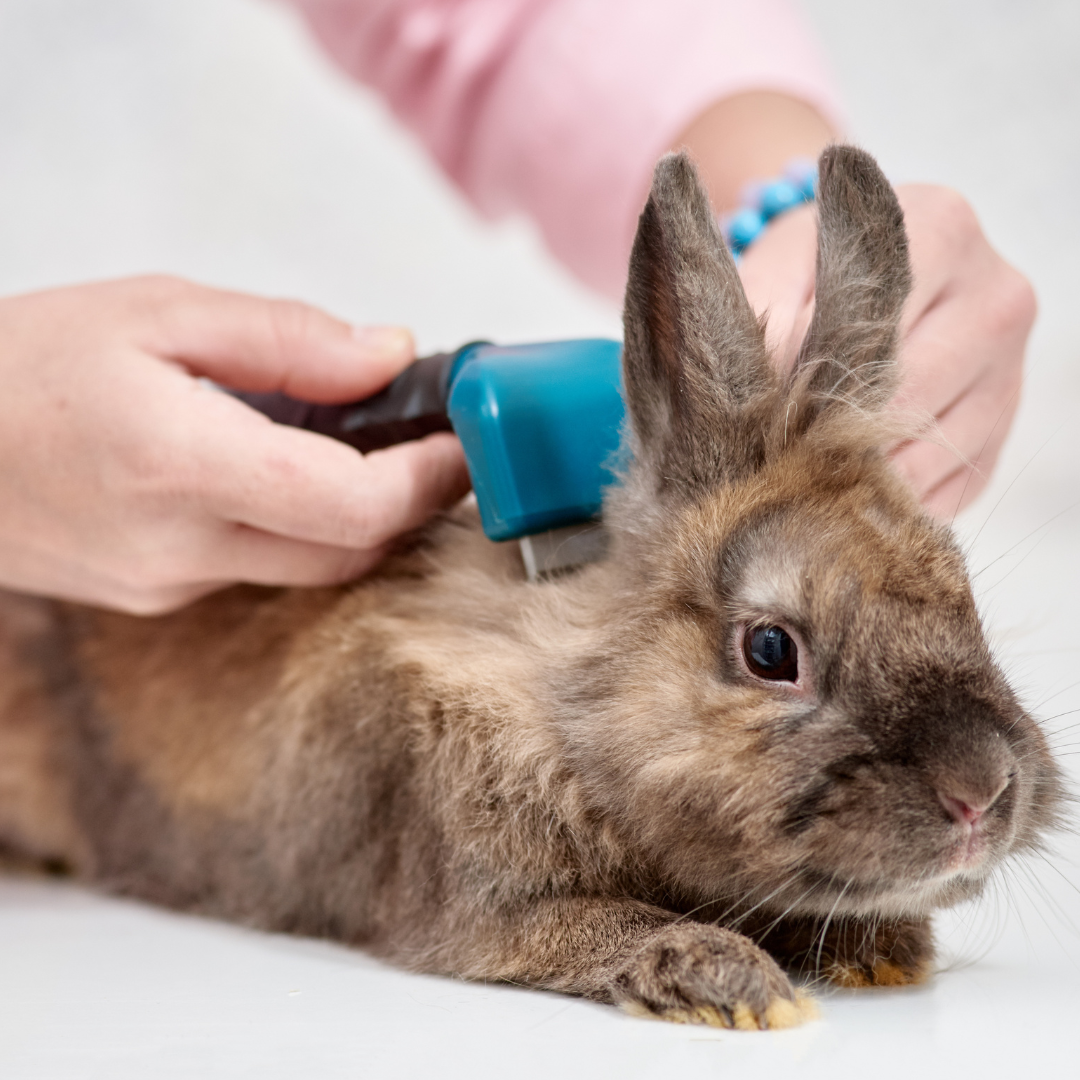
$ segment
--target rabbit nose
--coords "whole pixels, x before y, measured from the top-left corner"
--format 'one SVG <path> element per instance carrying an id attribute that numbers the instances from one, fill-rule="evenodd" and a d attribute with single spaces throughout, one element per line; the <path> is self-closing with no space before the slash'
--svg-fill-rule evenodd
<path id="1" fill-rule="evenodd" d="M 958 823 L 974 826 L 990 807 L 994 804 L 1010 783 L 1012 774 L 1002 776 L 992 791 L 981 793 L 971 791 L 938 789 L 937 794 L 941 803 L 948 812 Z"/>
<path id="2" fill-rule="evenodd" d="M 981 817 L 987 807 L 975 807 L 964 801 L 939 791 L 938 796 L 945 808 L 958 823 L 974 825 Z"/>

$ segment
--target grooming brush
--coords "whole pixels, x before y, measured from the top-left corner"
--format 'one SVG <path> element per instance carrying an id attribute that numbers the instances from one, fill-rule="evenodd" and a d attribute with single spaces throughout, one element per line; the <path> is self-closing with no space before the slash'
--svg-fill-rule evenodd
<path id="1" fill-rule="evenodd" d="M 275 421 L 332 437 L 365 453 L 442 430 L 455 432 L 462 442 L 485 533 L 493 541 L 518 541 L 530 581 L 601 558 L 607 545 L 600 517 L 604 488 L 617 481 L 621 430 L 624 417 L 619 342 L 605 339 L 584 339 L 509 346 L 474 341 L 454 351 L 420 358 L 380 392 L 363 400 L 341 405 L 314 405 L 279 394 L 240 393 L 236 396 Z"/>

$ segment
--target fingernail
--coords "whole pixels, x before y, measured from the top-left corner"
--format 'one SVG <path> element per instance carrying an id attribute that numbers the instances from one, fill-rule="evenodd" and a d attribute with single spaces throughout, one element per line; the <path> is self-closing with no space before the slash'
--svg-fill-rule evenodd
<path id="1" fill-rule="evenodd" d="M 364 350 L 382 357 L 394 357 L 404 355 L 412 356 L 414 349 L 413 336 L 407 328 L 387 326 L 355 326 L 352 331 L 353 337 Z"/>

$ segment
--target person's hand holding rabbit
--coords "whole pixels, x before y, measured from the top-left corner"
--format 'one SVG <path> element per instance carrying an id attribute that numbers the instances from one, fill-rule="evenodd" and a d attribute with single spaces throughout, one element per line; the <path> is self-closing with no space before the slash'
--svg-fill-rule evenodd
<path id="1" fill-rule="evenodd" d="M 925 440 L 908 442 L 897 448 L 892 459 L 932 512 L 948 520 L 977 496 L 988 482 L 1019 402 L 1025 349 L 1036 311 L 1035 295 L 1028 281 L 990 246 L 969 203 L 957 192 L 937 185 L 909 184 L 896 187 L 909 238 L 915 287 L 904 311 L 900 360 L 903 380 L 897 407 L 933 416 L 937 429 Z M 701 165 L 717 210 L 734 208 L 745 182 L 774 174 L 794 155 L 813 157 L 836 136 L 825 119 L 805 104 L 781 95 L 760 93 L 722 101 L 705 112 L 676 142 L 689 148 Z M 757 313 L 767 315 L 770 341 L 782 362 L 792 363 L 812 312 L 817 233 L 815 211 L 810 205 L 781 214 L 749 248 L 739 265 L 744 287 Z"/>

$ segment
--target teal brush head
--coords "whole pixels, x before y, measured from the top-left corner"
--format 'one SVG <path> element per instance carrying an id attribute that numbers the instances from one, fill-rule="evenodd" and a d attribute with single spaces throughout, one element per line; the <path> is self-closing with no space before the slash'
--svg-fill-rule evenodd
<path id="1" fill-rule="evenodd" d="M 473 345 L 461 350 L 451 372 L 447 411 L 453 427 L 463 444 L 486 535 L 493 540 L 514 539 L 598 518 L 605 488 L 616 481 L 624 408 L 621 392 L 621 344 L 604 338 L 511 346 Z"/>

